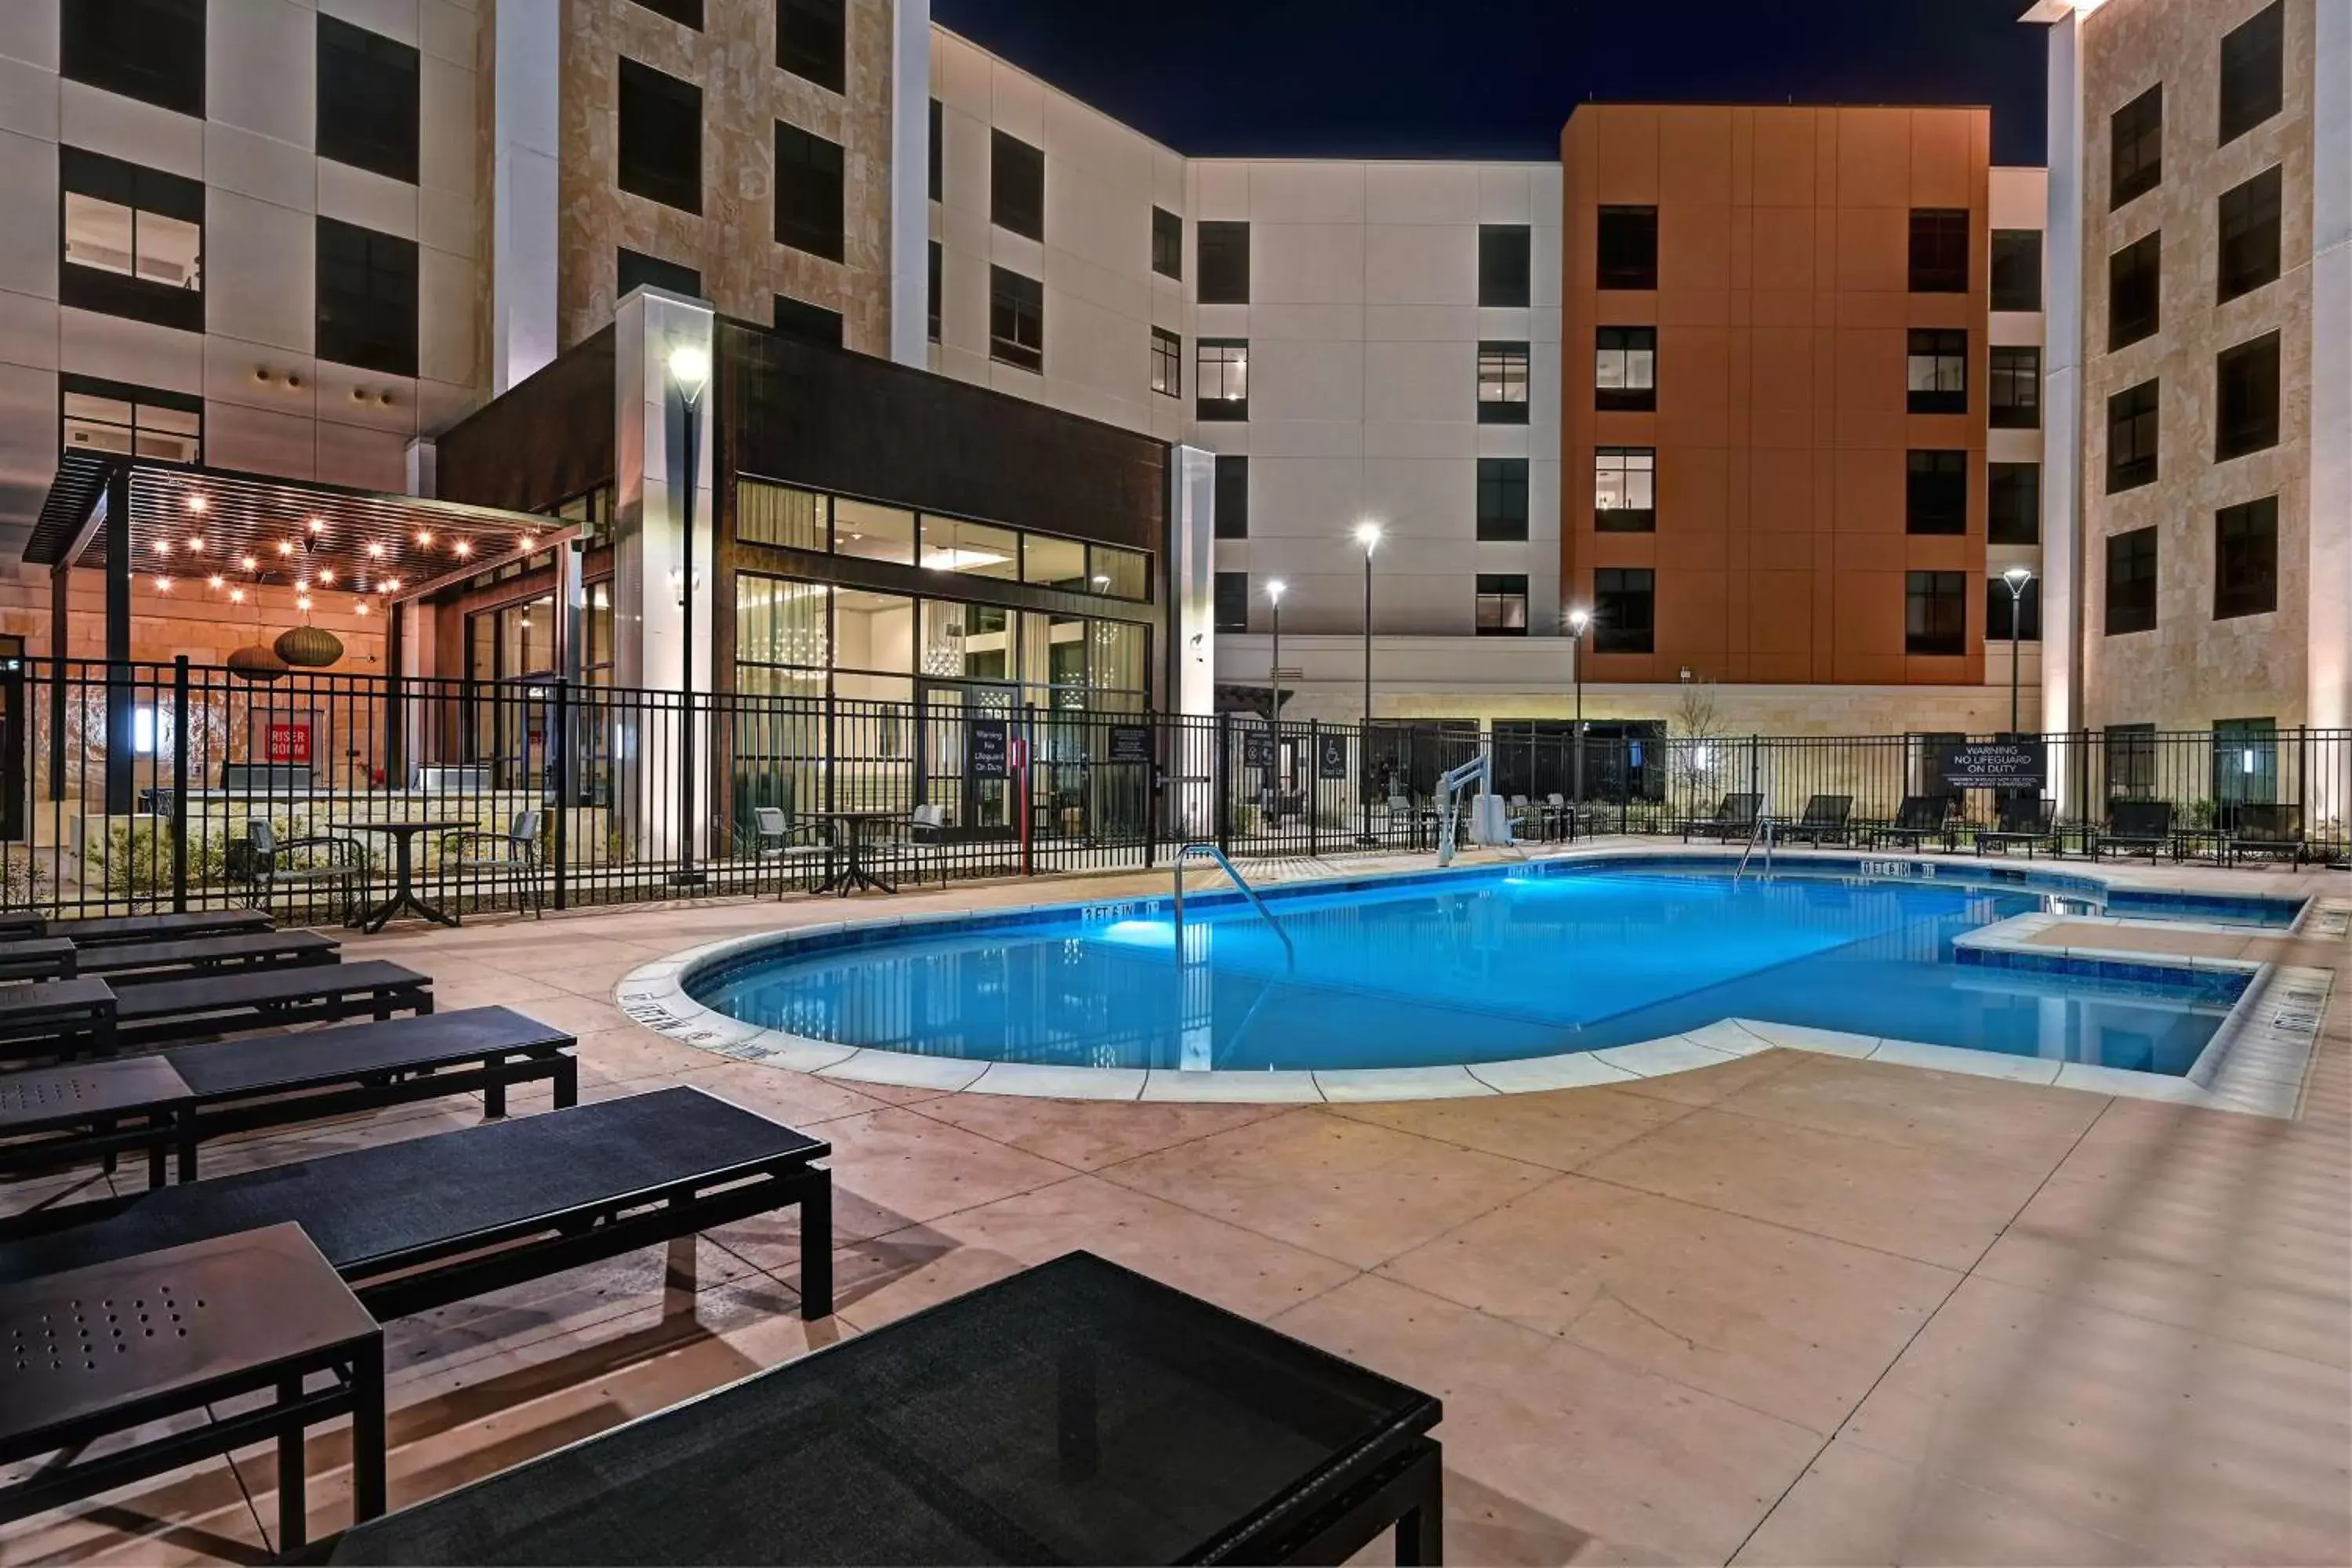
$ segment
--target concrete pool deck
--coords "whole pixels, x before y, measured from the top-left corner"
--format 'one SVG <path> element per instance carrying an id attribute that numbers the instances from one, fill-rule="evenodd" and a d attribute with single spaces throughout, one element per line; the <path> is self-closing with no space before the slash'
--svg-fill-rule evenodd
<path id="1" fill-rule="evenodd" d="M 2336 926 L 2265 938 L 2264 960 L 2336 973 L 2294 1119 L 2271 1119 L 1777 1048 L 1664 1077 L 1560 1091 L 1423 1101 L 1246 1105 L 1076 1102 L 844 1081 L 715 1057 L 635 1025 L 612 1000 L 620 977 L 681 947 L 843 918 L 1165 891 L 1165 871 L 851 900 L 737 901 L 502 921 L 351 941 L 351 956 L 391 958 L 432 973 L 442 1008 L 504 1002 L 579 1034 L 583 1098 L 692 1083 L 815 1132 L 834 1144 L 838 1314 L 814 1325 L 793 1316 L 793 1221 L 745 1221 L 702 1238 L 689 1279 L 656 1249 L 390 1325 L 392 1500 L 410 1502 L 1077 1247 L 1089 1247 L 1443 1395 L 1449 1552 L 1454 1563 L 2352 1562 L 2352 946 Z M 261 1448 L 113 1493 L 103 1505 L 0 1529 L 0 1560 L 250 1561 L 268 1549 L 275 1465 Z M 472 1123 L 480 1109 L 450 1100 L 226 1145 L 207 1170 L 265 1164 Z M 2352 895 L 2342 874 L 2101 866 L 2117 886 Z M 332 1431 L 311 1442 L 313 1529 L 343 1521 L 345 1441 Z M 93 1178 L 0 1184 L 0 1209 L 106 1193 Z"/>

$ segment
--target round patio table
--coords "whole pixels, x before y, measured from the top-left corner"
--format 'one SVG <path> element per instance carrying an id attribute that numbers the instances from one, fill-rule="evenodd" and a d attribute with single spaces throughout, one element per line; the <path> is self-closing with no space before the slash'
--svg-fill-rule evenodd
<path id="1" fill-rule="evenodd" d="M 362 930 L 371 933 L 380 931 L 389 921 L 405 909 L 432 922 L 456 928 L 459 923 L 457 917 L 422 901 L 415 889 L 413 843 L 417 835 L 429 832 L 446 832 L 475 828 L 477 825 L 469 820 L 422 819 L 392 819 L 331 824 L 330 830 L 346 833 L 383 833 L 394 837 L 394 885 L 392 896 L 386 902 L 367 912 L 362 921 Z"/>

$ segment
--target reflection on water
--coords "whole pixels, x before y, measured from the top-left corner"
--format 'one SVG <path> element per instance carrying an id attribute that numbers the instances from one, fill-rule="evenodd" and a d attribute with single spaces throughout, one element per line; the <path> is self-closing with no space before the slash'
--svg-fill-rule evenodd
<path id="1" fill-rule="evenodd" d="M 810 1037 L 924 1054 L 1045 1064 L 1244 1069 L 1428 1065 L 1501 1059 L 1633 1043 L 1738 1016 L 1915 1040 L 2175 1074 L 2186 1071 L 2227 1010 L 2173 989 L 2016 974 L 1952 962 L 1955 935 L 2047 904 L 2042 895 L 1912 882 L 1853 882 L 1650 872 L 1467 878 L 1458 886 L 1371 889 L 1273 900 L 1296 948 L 1295 967 L 1270 930 L 1245 906 L 1218 904 L 1188 911 L 1181 963 L 1166 918 L 1033 926 L 857 948 L 752 966 L 712 984 L 701 998 L 725 1013 Z"/>

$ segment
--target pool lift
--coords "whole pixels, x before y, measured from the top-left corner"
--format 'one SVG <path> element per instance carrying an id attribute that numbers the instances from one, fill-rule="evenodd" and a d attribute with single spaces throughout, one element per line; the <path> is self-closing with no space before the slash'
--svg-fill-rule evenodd
<path id="1" fill-rule="evenodd" d="M 1457 799 L 1462 789 L 1475 780 L 1478 787 L 1472 813 L 1471 841 L 1474 845 L 1512 848 L 1525 859 L 1526 852 L 1517 841 L 1504 801 L 1492 791 L 1492 747 L 1482 747 L 1476 756 L 1444 773 L 1438 782 L 1436 808 L 1438 820 L 1437 863 L 1441 868 L 1449 866 L 1456 852 Z"/>

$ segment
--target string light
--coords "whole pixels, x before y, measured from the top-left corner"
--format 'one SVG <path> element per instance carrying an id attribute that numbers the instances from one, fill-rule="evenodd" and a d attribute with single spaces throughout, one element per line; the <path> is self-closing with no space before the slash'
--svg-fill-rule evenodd
<path id="1" fill-rule="evenodd" d="M 370 606 L 363 600 L 356 603 L 354 608 L 355 614 L 361 617 L 366 617 L 370 613 Z"/>
<path id="2" fill-rule="evenodd" d="M 430 531 L 419 529 L 415 537 L 419 546 L 429 547 L 433 541 L 433 536 Z"/>
<path id="3" fill-rule="evenodd" d="M 366 552 L 372 559 L 383 559 L 385 553 L 385 546 L 379 541 L 371 541 L 366 547 Z"/>
<path id="4" fill-rule="evenodd" d="M 290 556 L 294 549 L 293 543 L 289 541 L 281 540 L 278 542 L 277 548 L 278 553 L 281 556 Z"/>
<path id="5" fill-rule="evenodd" d="M 172 580 L 167 576 L 157 576 L 154 580 L 154 585 L 157 591 L 163 593 L 170 593 L 172 586 Z"/>
<path id="6" fill-rule="evenodd" d="M 306 595 L 297 597 L 297 608 L 302 612 L 307 613 L 312 608 L 312 600 Z"/>
<path id="7" fill-rule="evenodd" d="M 231 603 L 241 605 L 246 601 L 246 591 L 241 587 L 230 589 L 229 596 Z"/>
<path id="8" fill-rule="evenodd" d="M 322 566 L 318 574 L 320 583 L 331 584 L 334 582 L 334 574 L 332 568 Z"/>
<path id="9" fill-rule="evenodd" d="M 472 552 L 472 547 L 468 541 L 461 539 L 455 542 L 452 548 L 455 554 L 461 559 L 469 557 Z"/>
<path id="10" fill-rule="evenodd" d="M 200 515 L 207 510 L 207 503 L 205 498 L 200 495 L 191 495 L 186 500 L 184 505 L 187 511 L 192 514 Z"/>
<path id="11" fill-rule="evenodd" d="M 186 547 L 191 552 L 203 553 L 205 548 L 205 539 L 202 536 L 191 536 L 186 542 Z"/>
<path id="12" fill-rule="evenodd" d="M 215 591 L 225 586 L 225 579 L 221 574 L 215 574 L 208 578 L 208 586 Z"/>
<path id="13" fill-rule="evenodd" d="M 308 520 L 307 526 L 308 532 L 314 538 L 322 533 L 325 525 L 321 520 L 316 517 L 312 517 Z"/>
<path id="14" fill-rule="evenodd" d="M 256 557 L 249 554 L 242 557 L 241 563 L 242 568 L 248 572 L 258 571 L 258 563 Z"/>
<path id="15" fill-rule="evenodd" d="M 158 538 L 152 542 L 152 549 L 155 553 L 168 555 L 171 550 L 171 545 L 168 540 Z"/>
<path id="16" fill-rule="evenodd" d="M 381 591 L 387 593 L 397 591 L 401 585 L 401 581 L 397 578 L 387 578 L 381 584 Z"/>

